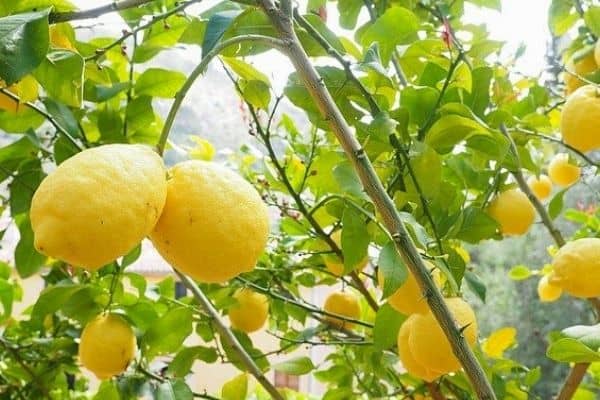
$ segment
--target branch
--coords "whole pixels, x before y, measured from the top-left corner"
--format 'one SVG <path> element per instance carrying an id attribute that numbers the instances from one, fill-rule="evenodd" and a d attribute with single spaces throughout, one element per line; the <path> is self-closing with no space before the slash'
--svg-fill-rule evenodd
<path id="1" fill-rule="evenodd" d="M 265 376 L 242 346 L 232 332 L 223 322 L 220 318 L 218 311 L 215 309 L 210 300 L 196 284 L 192 279 L 174 269 L 175 272 L 184 284 L 192 293 L 202 308 L 210 315 L 221 338 L 227 342 L 238 355 L 241 361 L 247 369 L 271 396 L 274 400 L 284 400 L 284 398 L 268 379 Z"/>
<path id="2" fill-rule="evenodd" d="M 154 1 L 156 0 L 124 0 L 119 2 L 115 2 L 87 10 L 66 12 L 52 12 L 49 16 L 49 23 L 52 24 L 74 20 L 90 19 L 95 18 L 108 13 L 117 12 L 123 10 L 140 6 Z"/>
<path id="3" fill-rule="evenodd" d="M 78 143 L 65 128 L 63 128 L 53 116 L 35 104 L 31 102 L 22 102 L 19 97 L 10 91 L 5 88 L 0 88 L 0 92 L 5 95 L 9 97 L 20 104 L 24 104 L 25 105 L 42 116 L 52 124 L 58 132 L 62 135 L 78 149 L 81 151 L 83 149 L 82 145 Z"/>
<path id="4" fill-rule="evenodd" d="M 516 131 L 527 135 L 551 142 L 556 143 L 562 146 L 566 149 L 576 154 L 583 160 L 591 166 L 600 167 L 600 163 L 596 162 L 584 153 L 570 145 L 566 143 L 560 139 L 550 136 L 533 131 L 525 130 L 519 127 Z"/>
<path id="5" fill-rule="evenodd" d="M 562 387 L 560 392 L 556 398 L 556 400 L 570 400 L 573 396 L 581 383 L 590 365 L 589 363 L 577 363 L 571 370 L 567 378 Z"/>
<path id="6" fill-rule="evenodd" d="M 259 42 L 270 47 L 280 49 L 284 46 L 283 42 L 275 38 L 261 35 L 245 35 L 243 36 L 237 36 L 218 43 L 205 55 L 197 66 L 191 73 L 175 97 L 175 99 L 170 109 L 157 144 L 157 150 L 159 154 L 163 154 L 166 144 L 169 135 L 176 116 L 186 95 L 193 85 L 196 80 L 206 69 L 211 60 L 226 48 L 235 45 L 248 41 Z"/>
<path id="7" fill-rule="evenodd" d="M 430 274 L 387 192 L 378 177 L 371 162 L 332 98 L 299 42 L 289 18 L 280 12 L 270 0 L 258 0 L 286 45 L 286 53 L 293 64 L 300 78 L 325 120 L 329 122 L 330 127 L 356 170 L 365 190 L 374 203 L 394 241 L 397 249 L 417 281 L 434 315 L 448 338 L 454 353 L 459 360 L 471 382 L 478 397 L 483 400 L 496 399 L 495 394 L 475 356 L 455 322 L 440 292 L 436 287 Z"/>

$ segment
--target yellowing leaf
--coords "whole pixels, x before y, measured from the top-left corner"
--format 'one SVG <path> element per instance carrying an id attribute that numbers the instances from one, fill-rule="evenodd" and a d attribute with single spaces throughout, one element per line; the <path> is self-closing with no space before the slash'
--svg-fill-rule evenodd
<path id="1" fill-rule="evenodd" d="M 224 384 L 221 390 L 221 396 L 223 400 L 246 400 L 248 393 L 248 374 L 242 374 L 229 381 Z"/>
<path id="2" fill-rule="evenodd" d="M 212 160 L 216 152 L 215 148 L 209 141 L 198 136 L 190 136 L 190 138 L 196 145 L 188 150 L 188 153 L 192 158 L 201 160 L 208 161 Z"/>
<path id="3" fill-rule="evenodd" d="M 4 93 L 0 93 L 0 109 L 8 111 L 13 113 L 17 113 L 25 108 L 22 103 L 36 100 L 38 97 L 38 83 L 32 75 L 27 75 L 20 81 L 6 88 L 4 81 L 0 81 L 0 87 L 2 87 L 19 97 L 21 103 Z"/>
<path id="4" fill-rule="evenodd" d="M 493 358 L 502 358 L 505 351 L 516 343 L 516 336 L 517 330 L 513 327 L 506 327 L 498 330 L 492 333 L 485 341 L 482 346 L 484 353 Z"/>
<path id="5" fill-rule="evenodd" d="M 74 38 L 74 32 L 72 27 L 67 23 L 61 23 L 59 24 L 51 25 L 49 28 L 49 32 L 50 42 L 51 46 L 55 48 L 77 51 L 72 42 Z"/>

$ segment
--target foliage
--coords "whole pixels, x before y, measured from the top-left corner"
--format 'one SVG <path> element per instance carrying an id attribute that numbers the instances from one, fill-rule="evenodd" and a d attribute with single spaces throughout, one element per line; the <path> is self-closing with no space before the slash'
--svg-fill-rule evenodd
<path id="1" fill-rule="evenodd" d="M 356 173 L 298 71 L 291 73 L 281 94 L 270 79 L 252 64 L 253 57 L 267 52 L 278 36 L 264 10 L 253 2 L 225 0 L 212 7 L 188 7 L 200 1 L 155 0 L 118 11 L 127 27 L 119 37 L 83 37 L 69 0 L 0 1 L 0 128 L 8 137 L 0 152 L 0 178 L 6 184 L 1 204 L 20 233 L 12 264 L 0 263 L 0 398 L 131 399 L 146 395 L 159 399 L 270 397 L 260 388 L 252 392 L 242 352 L 219 331 L 218 321 L 199 307 L 198 296 L 176 297 L 173 277 L 155 283 L 127 269 L 141 255 L 140 247 L 92 274 L 36 252 L 29 216 L 32 195 L 48 171 L 84 148 L 110 143 L 141 143 L 161 147 L 174 122 L 158 112 L 165 101 L 178 105 L 195 76 L 161 66 L 156 56 L 179 47 L 207 56 L 216 51 L 243 103 L 253 141 L 226 160 L 259 190 L 264 201 L 278 212 L 268 247 L 255 269 L 224 284 L 199 284 L 221 316 L 226 315 L 237 289 L 247 286 L 270 297 L 269 329 L 281 342 L 274 354 L 285 355 L 304 346 L 326 346 L 330 351 L 323 363 L 295 355 L 277 364 L 243 332 L 232 333 L 262 373 L 272 370 L 300 376 L 310 374 L 327 388 L 323 399 L 398 398 L 431 392 L 448 399 L 473 399 L 473 390 L 464 372 L 448 375 L 429 385 L 406 373 L 397 358 L 396 337 L 405 317 L 384 302 L 407 278 L 407 267 Z M 454 296 L 467 292 L 488 305 L 478 308 L 484 320 L 497 311 L 496 271 L 465 255 L 464 244 L 477 251 L 483 241 L 503 239 L 497 223 L 485 210 L 496 193 L 519 183 L 519 174 L 538 175 L 555 153 L 567 151 L 584 169 L 584 184 L 598 169 L 592 157 L 564 145 L 558 132 L 563 99 L 562 76 L 546 80 L 520 75 L 512 66 L 518 54 L 500 58 L 503 44 L 490 38 L 486 28 L 462 22 L 466 4 L 493 9 L 501 8 L 498 0 L 412 0 L 403 2 L 336 0 L 342 35 L 328 28 L 325 0 L 312 0 L 293 12 L 297 35 L 346 122 L 350 125 L 406 226 L 415 245 L 443 276 L 443 295 Z M 79 336 L 84 325 L 106 309 L 122 315 L 135 329 L 140 351 L 130 369 L 91 392 L 76 358 Z M 544 398 L 539 389 L 551 380 L 538 365 L 526 365 L 510 348 L 515 344 L 513 327 L 504 326 L 474 350 L 499 399 Z M 600 8 L 590 1 L 552 0 L 548 21 L 554 36 L 576 35 L 554 65 L 590 52 L 600 32 Z M 549 339 L 545 368 L 550 362 L 598 362 L 598 326 L 556 326 L 564 321 L 558 317 L 550 327 L 529 326 Z M 302 297 L 307 290 L 340 284 L 361 298 L 362 313 L 351 331 L 324 323 L 326 312 Z M 571 238 L 599 236 L 600 217 L 596 210 L 568 209 L 564 197 L 569 189 L 559 190 L 542 208 L 548 213 L 547 227 L 560 215 L 578 226 Z M 234 364 L 242 373 L 224 385 L 220 394 L 193 393 L 185 381 L 197 362 Z M 46 286 L 23 316 L 11 311 L 21 292 L 20 278 L 41 275 Z M 216 152 L 212 144 L 196 136 L 186 156 L 210 160 Z M 600 374 L 596 363 L 578 392 L 580 397 L 599 391 Z M 514 267 L 509 276 L 522 280 L 540 275 L 541 265 Z M 324 267 L 324 255 L 343 259 L 345 276 L 336 277 Z M 279 107 L 285 101 L 306 113 L 310 124 L 304 126 Z M 580 325 L 591 323 L 585 303 L 579 301 Z M 600 81 L 599 71 L 581 77 L 592 83 Z M 308 395 L 287 391 L 288 399 L 306 399 Z M 377 270 L 385 280 L 383 292 L 377 288 Z M 359 266 L 366 256 L 372 266 L 361 273 Z M 202 343 L 191 347 L 184 342 L 193 335 Z M 249 38 L 227 47 L 222 44 L 240 37 Z M 331 234 L 341 230 L 339 244 Z"/>

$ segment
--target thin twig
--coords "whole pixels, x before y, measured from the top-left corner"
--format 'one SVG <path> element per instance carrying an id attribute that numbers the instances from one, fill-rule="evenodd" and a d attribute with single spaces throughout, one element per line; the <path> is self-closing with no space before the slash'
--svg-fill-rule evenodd
<path id="1" fill-rule="evenodd" d="M 87 10 L 64 12 L 52 12 L 49 16 L 49 21 L 51 24 L 75 20 L 89 19 L 96 18 L 102 15 L 123 10 L 140 6 L 154 1 L 156 0 L 124 0 L 119 2 L 115 2 Z"/>
<path id="2" fill-rule="evenodd" d="M 192 279 L 176 270 L 174 270 L 184 284 L 192 293 L 200 305 L 211 317 L 216 329 L 223 340 L 227 342 L 237 354 L 244 365 L 247 369 L 271 396 L 274 400 L 284 400 L 284 398 L 275 387 L 265 376 L 228 327 L 224 324 L 209 298 L 204 293 L 196 284 Z"/>
<path id="3" fill-rule="evenodd" d="M 528 130 L 521 128 L 519 128 L 513 131 L 523 133 L 529 136 L 539 138 L 543 140 L 551 142 L 556 143 L 562 146 L 566 149 L 574 153 L 591 166 L 600 167 L 600 163 L 596 162 L 584 153 L 570 145 L 566 143 L 561 139 L 550 136 L 533 131 Z"/>

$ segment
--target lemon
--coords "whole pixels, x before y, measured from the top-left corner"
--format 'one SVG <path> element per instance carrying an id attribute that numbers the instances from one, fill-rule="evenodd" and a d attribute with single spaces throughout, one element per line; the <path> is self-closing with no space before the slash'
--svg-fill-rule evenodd
<path id="1" fill-rule="evenodd" d="M 167 188 L 165 169 L 161 158 L 148 147 L 139 145 L 112 144 L 85 150 L 66 160 L 44 179 L 33 196 L 30 213 L 35 249 L 46 255 L 91 270 L 95 270 L 132 250 L 151 231 L 158 219 L 165 203 Z"/>
<path id="2" fill-rule="evenodd" d="M 570 163 L 568 155 L 564 153 L 560 153 L 555 155 L 549 164 L 548 169 L 548 173 L 551 180 L 556 184 L 564 187 L 571 186 L 579 180 L 581 173 L 581 171 L 579 167 Z"/>
<path id="3" fill-rule="evenodd" d="M 591 52 L 576 61 L 572 59 L 567 62 L 566 69 L 580 76 L 584 76 L 593 72 L 598 68 L 598 66 L 595 59 L 594 52 Z M 566 94 L 568 95 L 572 93 L 580 87 L 586 84 L 585 82 L 568 72 L 564 72 L 564 78 L 566 89 Z"/>
<path id="4" fill-rule="evenodd" d="M 83 366 L 92 372 L 100 379 L 108 379 L 125 371 L 137 352 L 136 338 L 132 329 L 126 321 L 119 316 L 114 314 L 103 314 L 98 316 L 84 327 L 81 335 L 79 347 L 79 357 Z"/>
<path id="5" fill-rule="evenodd" d="M 406 281 L 391 295 L 387 299 L 388 303 L 397 311 L 405 315 L 417 314 L 425 314 L 430 310 L 427 302 L 413 274 L 409 272 Z M 428 270 L 433 272 L 432 273 L 434 280 L 439 287 L 440 283 L 439 271 L 428 261 L 424 261 Z M 378 281 L 380 285 L 380 288 L 383 288 L 384 282 L 384 278 L 380 268 L 378 272 Z"/>
<path id="6" fill-rule="evenodd" d="M 600 296 L 600 238 L 584 238 L 569 242 L 558 251 L 553 260 L 553 271 L 549 276 L 549 283 L 559 287 L 564 291 L 576 297 L 585 298 L 597 297 Z"/>
<path id="7" fill-rule="evenodd" d="M 497 221 L 500 226 L 501 233 L 508 235 L 520 235 L 526 233 L 534 221 L 535 215 L 535 209 L 525 194 L 517 189 L 511 189 L 498 194 L 489 206 L 487 211 L 489 215 Z"/>
<path id="8" fill-rule="evenodd" d="M 226 281 L 242 273 L 252 270 L 266 245 L 269 231 L 269 221 L 267 209 L 258 192 L 240 176 L 229 169 L 211 162 L 192 160 L 176 164 L 169 172 L 167 200 L 163 212 L 150 237 L 160 254 L 174 267 L 201 282 L 217 283 Z"/>
<path id="9" fill-rule="evenodd" d="M 414 360 L 428 371 L 436 371 L 446 373 L 457 371 L 461 367 L 460 363 L 453 353 L 451 346 L 442 329 L 435 318 L 433 314 L 430 312 L 426 314 L 414 314 L 412 323 L 410 329 L 410 334 L 408 342 L 409 347 Z M 470 305 L 460 298 L 447 298 L 445 301 L 458 327 L 461 328 L 466 341 L 470 346 L 474 345 L 477 339 L 478 329 L 476 317 Z"/>
<path id="10" fill-rule="evenodd" d="M 538 177 L 532 176 L 528 179 L 527 183 L 531 190 L 534 194 L 539 200 L 543 200 L 549 197 L 552 191 L 552 182 L 548 176 L 543 174 Z"/>
<path id="11" fill-rule="evenodd" d="M 564 105 L 561 116 L 561 130 L 563 141 L 582 152 L 586 152 L 600 148 L 600 124 L 597 122 L 600 114 L 600 89 L 592 85 L 587 85 L 581 87 L 571 94 Z"/>
<path id="12" fill-rule="evenodd" d="M 240 289 L 235 292 L 233 297 L 238 302 L 229 308 L 228 314 L 232 327 L 247 333 L 256 331 L 263 327 L 268 317 L 269 305 L 268 298 L 262 294 L 253 291 L 249 289 Z"/>
<path id="13" fill-rule="evenodd" d="M 549 281 L 549 276 L 545 275 L 538 281 L 537 291 L 540 301 L 545 302 L 553 302 L 559 299 L 562 294 L 562 290 L 560 287 L 556 286 Z"/>
<path id="14" fill-rule="evenodd" d="M 398 336 L 397 344 L 399 356 L 403 366 L 410 375 L 428 382 L 432 382 L 444 374 L 443 372 L 428 369 L 416 361 L 412 353 L 409 343 L 412 330 L 412 325 L 416 318 L 417 314 L 412 315 L 402 323 Z"/>
<path id="15" fill-rule="evenodd" d="M 343 275 L 344 270 L 344 266 L 343 261 L 339 259 L 338 255 L 324 255 L 323 258 L 324 263 L 328 271 L 333 274 L 339 277 Z M 332 240 L 337 244 L 341 250 L 341 230 L 338 230 L 331 235 Z M 369 260 L 367 255 L 355 268 L 355 270 L 363 270 L 367 265 Z"/>
<path id="16" fill-rule="evenodd" d="M 359 302 L 356 296 L 350 293 L 344 292 L 334 292 L 327 297 L 324 304 L 324 310 L 328 312 L 352 319 L 357 319 L 360 317 L 361 313 Z M 325 320 L 332 325 L 339 328 L 350 329 L 355 325 L 342 319 L 326 315 Z"/>

